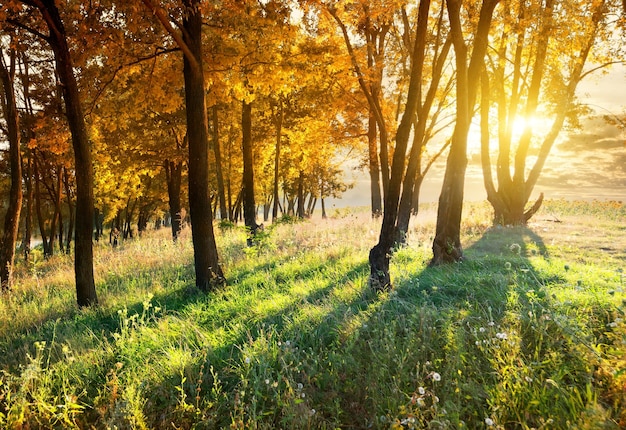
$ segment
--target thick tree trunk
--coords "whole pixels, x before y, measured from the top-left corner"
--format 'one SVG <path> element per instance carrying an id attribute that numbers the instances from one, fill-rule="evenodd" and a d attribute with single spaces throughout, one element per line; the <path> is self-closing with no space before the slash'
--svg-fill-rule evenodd
<path id="1" fill-rule="evenodd" d="M 8 133 L 9 149 L 10 178 L 11 182 L 8 206 L 4 222 L 4 229 L 0 244 L 0 290 L 5 291 L 11 288 L 14 257 L 19 228 L 20 214 L 22 203 L 22 178 L 20 144 L 19 117 L 14 89 L 15 53 L 11 53 L 11 64 L 8 69 L 4 63 L 4 55 L 0 50 L 0 79 L 3 89 L 2 105 Z"/>
<path id="2" fill-rule="evenodd" d="M 55 0 L 41 0 L 35 2 L 43 17 L 49 30 L 48 41 L 54 51 L 57 75 L 59 79 L 64 100 L 67 119 L 72 137 L 76 174 L 76 207 L 77 215 L 76 230 L 75 273 L 77 300 L 78 305 L 82 307 L 97 304 L 97 297 L 95 287 L 93 269 L 93 249 L 92 238 L 94 214 L 93 171 L 91 148 L 84 119 L 77 83 L 74 74 L 72 61 L 63 24 Z"/>
<path id="3" fill-rule="evenodd" d="M 183 21 L 183 38 L 193 57 L 184 56 L 184 68 L 185 94 L 189 156 L 189 200 L 196 280 L 196 286 L 203 291 L 208 291 L 224 283 L 224 277 L 219 262 L 212 221 L 209 175 L 208 140 L 208 126 L 205 99 L 205 88 L 202 67 L 202 18 L 200 8 L 200 0 L 184 0 L 185 11 Z"/>
<path id="4" fill-rule="evenodd" d="M 455 52 L 457 81 L 456 122 L 451 144 L 439 202 L 435 237 L 433 243 L 433 258 L 429 265 L 436 265 L 449 262 L 462 261 L 463 253 L 460 240 L 460 229 L 464 192 L 465 174 L 467 163 L 467 140 L 472 112 L 474 108 L 477 90 L 476 85 L 479 81 L 488 42 L 488 35 L 494 8 L 500 0 L 484 0 L 481 7 L 479 20 L 474 40 L 474 44 L 469 67 L 467 61 L 467 48 L 464 39 L 460 16 L 461 0 L 447 0 L 447 5 L 453 44 Z"/>
<path id="5" fill-rule="evenodd" d="M 243 192 L 243 201 L 244 221 L 245 225 L 249 231 L 248 243 L 249 247 L 253 244 L 255 235 L 259 226 L 256 224 L 256 209 L 254 187 L 254 181 L 252 137 L 252 105 L 244 101 L 242 104 L 242 142 L 243 164 L 243 176 L 242 180 Z"/>
<path id="6" fill-rule="evenodd" d="M 213 147 L 215 158 L 215 163 L 219 206 L 220 212 L 220 219 L 224 220 L 228 219 L 228 209 L 226 203 L 225 191 L 222 167 L 222 161 L 219 134 L 218 107 L 216 104 L 212 109 L 213 137 Z"/>
<path id="7" fill-rule="evenodd" d="M 165 159 L 164 164 L 166 176 L 166 180 L 168 195 L 168 201 L 171 220 L 172 241 L 177 241 L 180 232 L 182 228 L 181 222 L 182 210 L 181 199 L 182 173 L 183 163 L 166 160 Z"/>
<path id="8" fill-rule="evenodd" d="M 396 134 L 396 146 L 393 158 L 389 188 L 385 194 L 385 203 L 382 224 L 378 243 L 370 251 L 369 257 L 370 269 L 370 286 L 377 290 L 385 290 L 391 288 L 389 269 L 390 256 L 395 239 L 396 221 L 401 189 L 405 167 L 405 158 L 412 124 L 419 100 L 419 90 L 423 67 L 423 57 L 425 46 L 425 33 L 426 29 L 425 20 L 427 19 L 430 6 L 430 0 L 422 0 L 419 6 L 417 27 L 420 32 L 417 36 L 414 44 L 413 59 L 410 80 L 405 110 Z"/>

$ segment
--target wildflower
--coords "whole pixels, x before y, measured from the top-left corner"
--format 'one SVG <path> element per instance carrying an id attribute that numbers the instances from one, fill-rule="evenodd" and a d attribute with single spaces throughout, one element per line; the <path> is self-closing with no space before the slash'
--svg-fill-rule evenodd
<path id="1" fill-rule="evenodd" d="M 245 361 L 246 364 L 250 364 L 251 362 L 251 361 L 250 357 L 245 357 L 244 361 Z"/>
<path id="2" fill-rule="evenodd" d="M 507 270 L 511 270 L 512 265 L 511 264 L 510 262 L 505 262 L 505 269 Z"/>
<path id="3" fill-rule="evenodd" d="M 425 405 L 425 404 L 424 400 L 420 397 L 421 398 L 417 398 L 416 402 L 419 407 L 424 407 Z"/>
<path id="4" fill-rule="evenodd" d="M 316 411 L 315 409 L 311 409 L 310 411 L 310 415 L 312 416 L 315 415 Z"/>
<path id="5" fill-rule="evenodd" d="M 525 376 L 525 378 L 526 382 L 531 383 L 533 380 L 534 379 L 528 376 Z"/>
<path id="6" fill-rule="evenodd" d="M 303 389 L 303 385 L 302 383 L 298 383 L 297 386 L 297 390 L 299 391 Z"/>
<path id="7" fill-rule="evenodd" d="M 508 338 L 506 337 L 508 337 L 506 333 L 502 332 L 503 333 L 496 333 L 496 337 L 501 340 L 504 340 Z"/>
<path id="8" fill-rule="evenodd" d="M 494 421 L 490 418 L 488 417 L 486 418 L 485 419 L 485 424 L 490 427 L 494 425 Z"/>
<path id="9" fill-rule="evenodd" d="M 269 379 L 265 379 L 265 384 L 268 385 L 269 385 L 270 381 Z"/>
<path id="10" fill-rule="evenodd" d="M 515 243 L 512 243 L 514 244 L 510 245 L 510 250 L 514 253 L 519 255 L 521 251 L 521 247 L 519 244 Z"/>
<path id="11" fill-rule="evenodd" d="M 441 375 L 439 373 L 435 372 L 432 375 L 433 380 L 437 382 L 441 380 Z"/>
<path id="12" fill-rule="evenodd" d="M 495 322 L 493 321 L 489 321 L 488 326 L 492 327 L 495 326 Z"/>
<path id="13" fill-rule="evenodd" d="M 424 395 L 425 394 L 425 390 L 424 388 L 420 386 L 419 388 L 418 386 L 418 392 L 420 395 Z"/>
<path id="14" fill-rule="evenodd" d="M 479 332 L 483 333 L 487 330 L 483 327 L 480 327 L 479 330 Z"/>

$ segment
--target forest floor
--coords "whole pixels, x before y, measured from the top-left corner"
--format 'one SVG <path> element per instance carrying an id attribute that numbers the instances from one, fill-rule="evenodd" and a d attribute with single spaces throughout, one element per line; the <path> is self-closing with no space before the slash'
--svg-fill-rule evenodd
<path id="1" fill-rule="evenodd" d="M 247 247 L 244 229 L 216 224 L 218 247 L 228 282 L 223 289 L 202 295 L 193 286 L 193 256 L 189 230 L 174 244 L 164 228 L 112 248 L 106 242 L 95 245 L 95 268 L 99 307 L 81 310 L 76 308 L 71 255 L 43 260 L 37 250 L 28 264 L 18 261 L 15 289 L 0 299 L 0 427 L 5 428 L 416 428 L 601 428 L 626 428 L 626 208 L 622 203 L 548 201 L 527 227 L 490 227 L 490 210 L 485 204 L 466 204 L 462 239 L 467 258 L 466 262 L 429 269 L 436 208 L 427 204 L 413 220 L 407 246 L 394 251 L 391 268 L 393 290 L 380 294 L 368 289 L 368 250 L 376 241 L 381 221 L 371 219 L 366 210 L 337 209 L 327 221 L 318 218 L 297 222 L 288 218 L 266 228 L 255 247 Z"/>

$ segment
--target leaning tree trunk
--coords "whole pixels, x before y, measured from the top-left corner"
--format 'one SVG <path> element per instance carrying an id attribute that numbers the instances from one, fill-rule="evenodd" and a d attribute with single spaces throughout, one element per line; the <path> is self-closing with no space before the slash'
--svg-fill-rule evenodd
<path id="1" fill-rule="evenodd" d="M 377 124 L 376 119 L 370 108 L 370 113 L 368 123 L 368 149 L 369 169 L 370 181 L 371 209 L 372 217 L 376 218 L 382 215 L 382 199 L 380 179 L 380 167 L 378 155 L 377 140 Z"/>
<path id="2" fill-rule="evenodd" d="M 405 109 L 396 134 L 396 146 L 393 158 L 389 187 L 385 194 L 385 203 L 382 224 L 378 243 L 369 252 L 370 274 L 370 286 L 376 290 L 385 290 L 391 288 L 391 282 L 389 270 L 390 255 L 395 241 L 396 222 L 401 189 L 405 167 L 405 158 L 413 120 L 419 100 L 419 90 L 423 67 L 423 58 L 425 46 L 425 31 L 430 5 L 430 0 L 422 0 L 419 6 L 417 27 L 419 32 L 416 36 L 413 54 L 414 60 L 411 67 L 411 73 Z"/>
<path id="3" fill-rule="evenodd" d="M 15 254 L 15 246 L 17 240 L 22 202 L 22 177 L 20 147 L 19 117 L 14 89 L 15 53 L 11 53 L 11 65 L 9 70 L 4 63 L 4 55 L 0 50 L 0 78 L 4 91 L 2 105 L 8 133 L 10 174 L 11 183 L 9 197 L 9 203 L 4 223 L 4 229 L 0 244 L 0 290 L 7 290 L 11 289 L 13 263 Z"/>
<path id="4" fill-rule="evenodd" d="M 202 19 L 199 0 L 183 0 L 186 9 L 183 20 L 183 39 L 190 52 L 183 56 L 184 66 L 185 95 L 189 157 L 188 167 L 189 175 L 189 201 L 196 281 L 196 286 L 203 291 L 208 291 L 224 283 L 224 277 L 219 262 L 213 227 L 213 221 L 210 194 L 208 144 L 208 128 L 204 76 L 202 68 Z"/>

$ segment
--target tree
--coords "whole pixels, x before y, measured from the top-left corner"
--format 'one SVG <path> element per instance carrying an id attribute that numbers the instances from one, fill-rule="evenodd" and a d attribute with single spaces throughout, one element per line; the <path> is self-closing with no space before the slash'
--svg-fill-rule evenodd
<path id="1" fill-rule="evenodd" d="M 389 59 L 386 51 L 387 41 L 393 22 L 393 16 L 399 3 L 394 1 L 384 2 L 361 1 L 357 4 L 345 3 L 341 10 L 335 2 L 328 2 L 324 4 L 325 8 L 340 28 L 353 69 L 355 75 L 368 104 L 368 160 L 371 188 L 371 194 L 372 216 L 377 217 L 382 213 L 381 199 L 385 197 L 390 182 L 389 157 L 389 122 L 384 101 L 383 82 L 386 63 Z M 351 34 L 343 16 L 346 16 L 354 25 L 359 38 L 363 39 L 365 43 L 365 59 L 361 61 L 353 42 L 354 38 Z M 376 136 L 378 130 L 380 146 L 378 155 Z M 382 174 L 382 196 L 380 189 L 380 180 Z M 361 65 L 364 60 L 367 66 Z"/>
<path id="2" fill-rule="evenodd" d="M 598 38 L 608 40 L 605 34 L 610 27 L 605 21 L 609 10 L 607 1 L 567 1 L 550 0 L 545 2 L 523 2 L 504 9 L 500 25 L 500 34 L 495 57 L 490 55 L 482 79 L 481 104 L 481 157 L 487 198 L 494 210 L 494 223 L 505 225 L 525 225 L 541 206 L 543 193 L 530 208 L 526 206 L 551 148 L 572 109 L 576 87 L 585 75 L 583 68 Z M 498 155 L 495 168 L 497 183 L 492 174 L 489 121 L 492 105 L 497 113 L 497 125 Z M 531 168 L 526 165 L 534 147 L 538 147 L 538 155 Z M 550 128 L 543 131 L 537 124 L 539 116 L 546 124 L 552 116 Z"/>
<path id="3" fill-rule="evenodd" d="M 450 26 L 450 30 L 455 53 L 456 73 L 456 120 L 450 146 L 441 193 L 439 198 L 435 237 L 433 243 L 433 258 L 429 264 L 434 265 L 448 262 L 461 261 L 463 254 L 460 238 L 460 229 L 463 200 L 465 172 L 467 164 L 467 140 L 477 92 L 475 83 L 479 82 L 483 61 L 488 45 L 488 38 L 494 10 L 500 0 L 483 0 L 478 15 L 478 19 L 473 36 L 473 46 L 468 65 L 468 46 L 465 39 L 461 16 L 462 0 L 446 0 Z"/>
<path id="4" fill-rule="evenodd" d="M 78 306 L 84 307 L 97 304 L 97 297 L 95 288 L 93 268 L 93 252 L 92 237 L 94 214 L 93 169 L 90 143 L 84 118 L 83 110 L 64 24 L 54 0 L 19 0 L 18 3 L 32 7 L 38 10 L 49 33 L 44 34 L 36 29 L 25 26 L 15 21 L 10 22 L 22 27 L 26 27 L 28 31 L 40 37 L 49 44 L 54 54 L 56 70 L 64 100 L 65 112 L 71 133 L 76 173 L 76 210 L 78 214 L 75 230 L 75 275 Z"/>
<path id="5" fill-rule="evenodd" d="M 0 82 L 3 88 L 2 101 L 2 107 L 7 128 L 7 136 L 9 143 L 10 175 L 11 182 L 8 208 L 5 217 L 3 234 L 0 240 L 0 291 L 9 290 L 12 282 L 12 273 L 22 202 L 22 181 L 19 116 L 18 112 L 14 85 L 16 66 L 16 52 L 12 48 L 9 53 L 9 62 L 7 66 L 4 52 L 0 48 Z"/>
<path id="6" fill-rule="evenodd" d="M 431 0 L 420 0 L 416 28 L 416 37 L 413 47 L 413 56 L 414 60 L 411 65 L 410 81 L 403 115 L 396 134 L 396 142 L 391 171 L 391 178 L 388 191 L 385 196 L 385 206 L 380 234 L 378 243 L 369 252 L 370 274 L 370 286 L 377 290 L 385 290 L 391 287 L 389 268 L 391 249 L 395 241 L 396 226 L 398 205 L 405 168 L 405 157 L 414 117 L 420 102 L 420 96 L 419 91 L 423 68 L 423 59 L 426 43 L 426 32 Z"/>
<path id="7" fill-rule="evenodd" d="M 185 51 L 183 71 L 185 83 L 185 96 L 189 158 L 188 162 L 189 176 L 189 199 L 196 280 L 196 286 L 204 292 L 224 284 L 224 276 L 219 262 L 212 222 L 213 218 L 209 190 L 208 124 L 205 95 L 204 73 L 202 67 L 202 17 L 200 0 L 183 0 L 184 13 L 182 26 L 183 30 L 183 42 L 186 47 Z"/>

